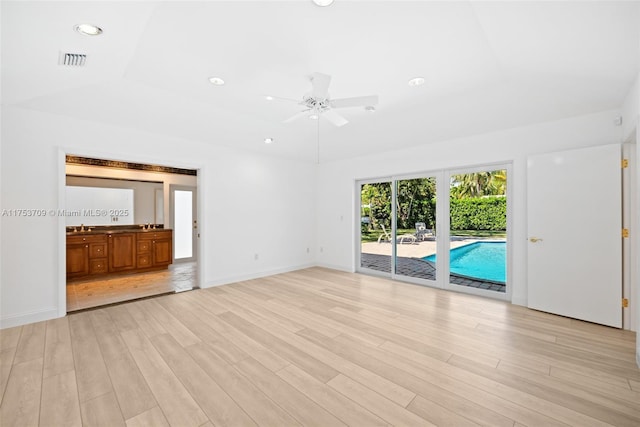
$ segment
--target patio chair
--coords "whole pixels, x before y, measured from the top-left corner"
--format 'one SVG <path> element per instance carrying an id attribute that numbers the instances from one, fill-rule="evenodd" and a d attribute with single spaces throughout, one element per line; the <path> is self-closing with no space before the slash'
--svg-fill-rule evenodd
<path id="1" fill-rule="evenodd" d="M 424 241 L 427 236 L 429 236 L 433 235 L 433 233 L 431 229 L 427 229 L 425 223 L 421 222 L 416 222 L 418 223 L 415 223 L 416 230 L 415 237 L 416 237 L 418 241 Z"/>
<path id="2" fill-rule="evenodd" d="M 378 243 L 381 243 L 382 241 L 389 242 L 391 241 L 391 236 L 387 231 L 384 225 L 382 224 L 380 224 L 383 232 L 384 233 L 380 235 L 378 239 Z"/>
<path id="3" fill-rule="evenodd" d="M 416 237 L 412 234 L 404 234 L 397 237 L 397 242 L 401 244 L 405 243 L 406 240 L 410 243 L 414 243 L 417 241 Z M 380 235 L 378 239 L 378 243 L 381 243 L 383 241 L 387 242 L 391 242 L 392 237 L 391 236 L 382 223 L 381 227 L 384 233 Z"/>

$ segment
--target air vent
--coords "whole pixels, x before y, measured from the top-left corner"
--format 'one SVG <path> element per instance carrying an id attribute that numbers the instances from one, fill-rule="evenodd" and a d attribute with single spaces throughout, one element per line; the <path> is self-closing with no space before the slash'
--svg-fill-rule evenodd
<path id="1" fill-rule="evenodd" d="M 87 54 L 67 53 L 60 53 L 59 64 L 61 65 L 77 67 L 81 67 L 85 65 Z"/>

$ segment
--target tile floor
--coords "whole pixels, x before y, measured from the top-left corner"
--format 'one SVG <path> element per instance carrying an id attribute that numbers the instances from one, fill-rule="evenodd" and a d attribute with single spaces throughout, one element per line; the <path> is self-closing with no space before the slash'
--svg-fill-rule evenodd
<path id="1" fill-rule="evenodd" d="M 192 261 L 187 263 L 174 263 L 165 270 L 114 276 L 106 276 L 95 279 L 87 279 L 67 282 L 67 312 L 75 311 L 157 295 L 191 289 L 197 286 L 197 263 Z"/>

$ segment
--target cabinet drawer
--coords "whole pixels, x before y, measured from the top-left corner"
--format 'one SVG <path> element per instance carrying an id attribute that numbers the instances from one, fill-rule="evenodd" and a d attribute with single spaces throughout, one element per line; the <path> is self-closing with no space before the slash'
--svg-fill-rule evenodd
<path id="1" fill-rule="evenodd" d="M 89 257 L 92 258 L 98 258 L 105 257 L 107 253 L 107 244 L 105 243 L 91 243 L 89 246 Z"/>
<path id="2" fill-rule="evenodd" d="M 151 245 L 152 245 L 151 240 L 138 240 L 137 243 L 137 253 L 141 254 L 144 253 L 150 253 Z"/>
<path id="3" fill-rule="evenodd" d="M 67 236 L 67 243 L 71 244 L 86 243 L 99 243 L 106 242 L 107 237 L 103 234 L 98 235 L 77 235 Z"/>
<path id="4" fill-rule="evenodd" d="M 108 263 L 107 258 L 98 258 L 94 259 L 90 260 L 89 270 L 89 274 L 93 274 L 106 273 L 108 270 Z"/>
<path id="5" fill-rule="evenodd" d="M 143 268 L 152 266 L 152 258 L 150 253 L 148 254 L 139 254 L 137 257 L 137 268 Z"/>
<path id="6" fill-rule="evenodd" d="M 171 230 L 167 230 L 165 231 L 142 231 L 137 234 L 137 239 L 141 241 L 145 240 L 166 239 L 171 237 Z"/>

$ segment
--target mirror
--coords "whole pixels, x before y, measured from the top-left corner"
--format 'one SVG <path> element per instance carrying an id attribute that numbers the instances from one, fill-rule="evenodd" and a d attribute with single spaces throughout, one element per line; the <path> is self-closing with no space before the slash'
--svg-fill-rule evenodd
<path id="1" fill-rule="evenodd" d="M 66 226 L 73 226 L 87 225 L 96 226 L 146 224 L 164 224 L 164 211 L 163 182 L 155 182 L 67 175 L 66 180 Z"/>
<path id="2" fill-rule="evenodd" d="M 66 226 L 95 225 L 125 225 L 134 224 L 134 189 L 109 188 L 68 186 L 66 188 Z"/>

